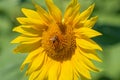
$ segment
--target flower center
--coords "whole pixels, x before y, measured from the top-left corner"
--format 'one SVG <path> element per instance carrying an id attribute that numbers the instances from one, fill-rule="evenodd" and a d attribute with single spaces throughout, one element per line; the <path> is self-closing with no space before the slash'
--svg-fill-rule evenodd
<path id="1" fill-rule="evenodd" d="M 42 45 L 45 49 L 46 52 L 48 56 L 56 60 L 63 60 L 70 59 L 75 50 L 76 46 L 75 38 L 74 33 L 72 29 L 73 28 L 67 27 L 66 28 L 66 29 L 64 33 L 63 34 L 61 30 L 53 29 L 55 30 L 52 29 L 48 31 L 44 32 L 43 37 Z"/>

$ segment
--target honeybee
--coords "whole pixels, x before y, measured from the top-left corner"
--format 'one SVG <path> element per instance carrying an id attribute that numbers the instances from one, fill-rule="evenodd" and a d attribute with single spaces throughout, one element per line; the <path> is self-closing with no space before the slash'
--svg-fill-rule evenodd
<path id="1" fill-rule="evenodd" d="M 52 43 L 55 49 L 57 49 L 59 46 L 59 41 L 58 36 L 54 35 L 56 36 L 54 36 L 51 38 L 50 39 L 50 40 Z"/>
<path id="2" fill-rule="evenodd" d="M 57 41 L 58 43 L 58 37 L 56 35 L 54 36 L 51 38 L 50 37 L 50 42 L 51 40 L 53 44 Z"/>

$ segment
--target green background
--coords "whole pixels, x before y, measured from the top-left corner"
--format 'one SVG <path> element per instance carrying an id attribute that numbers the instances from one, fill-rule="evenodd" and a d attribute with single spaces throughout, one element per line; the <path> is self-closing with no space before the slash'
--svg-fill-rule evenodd
<path id="1" fill-rule="evenodd" d="M 104 35 L 93 39 L 96 41 L 101 45 L 104 51 L 103 52 L 99 52 L 98 50 L 98 55 L 102 58 L 103 62 L 104 63 L 100 63 L 94 62 L 101 70 L 101 72 L 97 73 L 93 73 L 91 72 L 93 79 L 91 80 L 120 80 L 120 0 L 79 0 L 79 1 L 81 4 L 81 11 L 82 11 L 92 4 L 93 2 L 96 3 L 95 10 L 94 8 L 93 15 L 99 16 L 99 19 L 96 24 L 94 28 L 96 30 L 102 33 Z M 21 12 L 21 8 L 26 8 L 35 9 L 33 5 L 31 0 L 0 0 L 0 80 L 27 80 L 27 76 L 26 78 L 25 73 L 26 68 L 22 73 L 19 68 L 26 56 L 26 54 L 14 54 L 13 51 L 16 45 L 12 44 L 10 44 L 10 41 L 15 38 L 18 34 L 14 32 L 12 32 L 13 27 L 18 26 L 19 24 L 16 20 L 16 18 L 23 15 Z M 65 8 L 70 0 L 54 0 L 55 4 L 64 12 Z M 44 8 L 46 8 L 44 0 L 36 0 L 36 2 L 42 6 Z"/>

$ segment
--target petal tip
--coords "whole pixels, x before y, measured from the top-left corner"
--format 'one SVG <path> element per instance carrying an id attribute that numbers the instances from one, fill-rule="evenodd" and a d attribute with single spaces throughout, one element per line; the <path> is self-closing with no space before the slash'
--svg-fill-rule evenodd
<path id="1" fill-rule="evenodd" d="M 22 8 L 21 10 L 23 13 L 26 9 L 27 8 Z"/>

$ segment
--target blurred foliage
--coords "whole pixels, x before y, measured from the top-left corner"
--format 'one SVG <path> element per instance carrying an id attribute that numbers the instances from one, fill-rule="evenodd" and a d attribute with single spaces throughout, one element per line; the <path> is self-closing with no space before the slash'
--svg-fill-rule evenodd
<path id="1" fill-rule="evenodd" d="M 82 11 L 87 8 L 90 4 L 95 3 L 96 3 L 96 6 L 94 10 L 93 15 L 95 15 L 99 16 L 99 19 L 97 23 L 94 28 L 103 34 L 104 35 L 93 39 L 96 41 L 103 47 L 104 51 L 102 52 L 98 52 L 98 53 L 101 57 L 103 59 L 103 63 L 97 63 L 95 62 L 96 65 L 102 69 L 104 69 L 99 73 L 92 73 L 93 77 L 93 80 L 120 80 L 120 62 L 119 64 L 120 58 L 119 59 L 120 53 L 120 12 L 120 8 L 119 3 L 120 5 L 120 0 L 79 0 L 81 4 L 82 7 L 81 11 Z M 19 68 L 26 56 L 26 54 L 14 54 L 12 50 L 15 48 L 15 45 L 9 43 L 17 34 L 13 32 L 12 33 L 12 28 L 20 24 L 16 21 L 16 17 L 23 16 L 23 15 L 21 12 L 21 8 L 23 7 L 33 9 L 35 9 L 32 3 L 32 0 L 0 0 L 0 64 L 1 62 L 0 69 L 0 80 L 27 80 L 27 77 L 25 77 L 25 71 L 21 72 Z M 54 0 L 55 4 L 64 12 L 66 6 L 70 0 Z M 44 0 L 36 0 L 36 2 L 46 9 L 45 3 Z"/>

